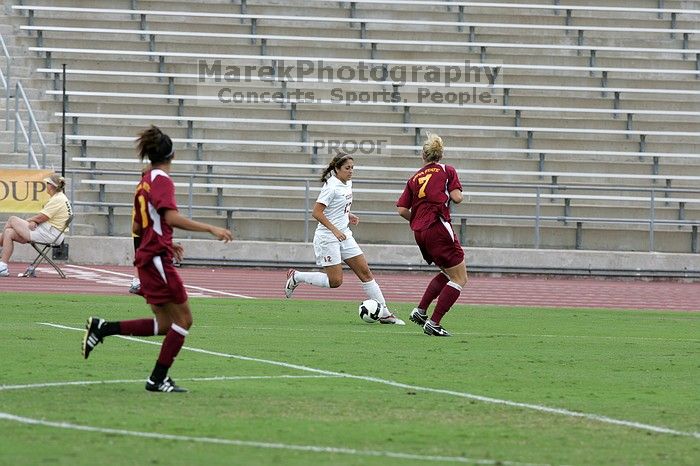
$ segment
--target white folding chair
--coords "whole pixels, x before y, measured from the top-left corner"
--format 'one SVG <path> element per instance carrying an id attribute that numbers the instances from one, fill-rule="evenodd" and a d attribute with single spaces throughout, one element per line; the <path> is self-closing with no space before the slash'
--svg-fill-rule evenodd
<path id="1" fill-rule="evenodd" d="M 73 215 L 71 215 L 62 229 L 51 242 L 38 242 L 30 241 L 29 244 L 39 253 L 32 263 L 28 266 L 26 270 L 20 277 L 36 277 L 36 268 L 44 260 L 52 266 L 56 270 L 60 277 L 65 279 L 66 277 L 64 273 L 58 265 L 49 257 L 48 253 L 53 251 L 55 247 L 59 249 L 65 240 L 64 232 L 65 232 L 73 219 Z"/>

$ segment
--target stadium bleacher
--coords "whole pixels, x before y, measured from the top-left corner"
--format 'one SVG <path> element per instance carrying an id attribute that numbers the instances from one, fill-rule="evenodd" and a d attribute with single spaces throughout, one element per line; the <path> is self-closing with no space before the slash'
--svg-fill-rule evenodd
<path id="1" fill-rule="evenodd" d="M 133 155 L 133 136 L 145 125 L 154 122 L 175 138 L 178 148 L 177 173 L 188 179 L 181 203 L 216 223 L 233 225 L 241 239 L 308 240 L 308 206 L 313 203 L 316 173 L 329 156 L 329 145 L 357 148 L 356 210 L 367 214 L 357 233 L 368 243 L 411 243 L 407 227 L 392 214 L 393 203 L 410 169 L 419 166 L 417 151 L 427 131 L 439 132 L 448 145 L 448 159 L 461 172 L 469 202 L 455 209 L 465 246 L 697 252 L 697 222 L 699 217 L 700 93 L 700 43 L 697 25 L 700 10 L 690 10 L 681 3 L 632 8 L 591 1 L 588 5 L 557 5 L 460 2 L 362 0 L 345 5 L 326 1 L 292 2 L 286 7 L 262 1 L 233 4 L 180 1 L 163 8 L 162 3 L 141 1 L 123 9 L 99 0 L 86 9 L 40 1 L 13 6 L 20 42 L 32 54 L 32 81 L 45 90 L 43 105 L 60 122 L 60 63 L 67 63 L 68 144 L 73 191 L 85 231 L 100 234 L 127 234 L 129 218 L 128 206 L 139 167 Z M 202 64 L 211 71 L 218 60 L 257 71 L 266 66 L 268 72 L 219 81 L 202 74 Z M 224 103 L 217 92 L 225 86 L 245 97 Z M 361 66 L 378 71 L 372 79 L 357 79 Z M 390 74 L 397 69 L 419 70 L 404 80 Z M 444 81 L 449 68 L 463 71 L 459 79 Z M 256 183 L 239 178 L 259 173 L 269 176 Z M 489 95 L 489 102 L 475 102 L 482 91 Z M 432 68 L 444 79 L 429 79 Z M 326 76 L 310 68 L 328 67 Z"/>

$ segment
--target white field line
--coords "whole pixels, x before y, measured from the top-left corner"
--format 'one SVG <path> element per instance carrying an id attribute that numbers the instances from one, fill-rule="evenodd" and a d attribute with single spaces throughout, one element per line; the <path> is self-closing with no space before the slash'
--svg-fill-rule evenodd
<path id="1" fill-rule="evenodd" d="M 418 386 L 369 376 L 363 376 L 324 370 L 301 365 L 239 355 L 230 354 L 183 346 L 185 350 L 208 355 L 260 363 L 304 371 L 319 374 L 336 376 L 369 382 L 382 384 L 403 389 L 433 393 L 465 398 L 483 402 L 525 409 L 573 418 L 580 418 L 601 423 L 621 426 L 648 431 L 656 433 L 692 437 L 700 439 L 700 432 L 689 432 L 632 421 L 617 419 L 601 415 L 572 411 L 561 408 L 556 408 L 535 404 L 518 402 L 457 391 Z M 70 327 L 58 324 L 41 322 L 38 324 L 62 329 L 78 331 L 84 331 L 84 329 Z M 125 336 L 118 337 L 132 341 L 161 346 L 160 342 L 151 341 Z"/>
<path id="2" fill-rule="evenodd" d="M 65 270 L 70 278 L 85 281 L 92 283 L 97 283 L 101 285 L 107 285 L 125 288 L 129 286 L 132 276 L 127 274 L 116 272 L 106 271 L 99 271 L 99 269 L 91 269 L 84 267 L 67 265 Z M 190 296 L 205 297 L 211 297 L 198 291 L 190 291 Z M 103 274 L 99 272 L 105 272 L 111 274 Z"/>
<path id="3" fill-rule="evenodd" d="M 145 383 L 147 379 L 119 379 L 117 380 L 95 381 L 78 381 L 52 382 L 33 384 L 7 385 L 0 385 L 0 391 L 30 389 L 51 388 L 55 387 L 74 386 L 100 385 L 105 384 L 140 383 Z M 337 378 L 337 376 L 315 375 L 277 375 L 273 376 L 222 376 L 189 378 L 178 378 L 179 380 L 190 381 L 224 381 L 247 380 L 270 379 L 304 379 L 327 378 Z"/>
<path id="4" fill-rule="evenodd" d="M 186 288 L 199 291 L 233 297 L 248 299 L 257 299 L 255 297 L 239 294 L 233 293 L 201 287 L 190 285 L 185 285 Z M 73 265 L 66 265 L 65 268 L 74 268 L 74 269 L 90 271 L 100 273 L 110 274 L 118 276 L 131 278 L 131 275 L 119 272 L 104 269 L 87 267 L 83 266 Z"/>
<path id="5" fill-rule="evenodd" d="M 317 453 L 342 454 L 371 457 L 383 457 L 421 461 L 448 462 L 487 465 L 530 466 L 546 466 L 535 464 L 496 460 L 476 459 L 464 457 L 436 456 L 421 455 L 387 451 L 369 450 L 358 450 L 350 448 L 336 447 L 327 447 L 311 445 L 300 445 L 239 440 L 208 437 L 199 437 L 135 431 L 88 426 L 63 422 L 55 422 L 35 419 L 13 415 L 8 413 L 0 412 L 0 419 L 27 424 L 81 431 L 161 440 L 180 441 L 269 449 L 288 450 Z"/>
<path id="6" fill-rule="evenodd" d="M 676 342 L 688 342 L 699 343 L 700 339 L 688 338 L 672 338 L 650 337 L 628 336 L 580 335 L 532 334 L 498 333 L 476 332 L 454 332 L 450 331 L 451 335 L 479 336 L 491 338 L 494 337 L 522 337 L 533 338 L 594 339 L 612 340 L 651 341 Z M 307 328 L 277 327 L 258 327 L 238 326 L 237 324 L 236 329 L 247 330 L 273 330 L 289 331 L 308 332 L 311 330 Z M 377 333 L 372 330 L 348 330 L 349 333 Z M 424 338 L 423 334 L 401 332 L 396 334 L 410 336 L 417 336 Z M 217 326 L 209 325 L 197 325 L 198 328 L 214 328 Z M 380 334 L 383 339 L 385 334 Z"/>

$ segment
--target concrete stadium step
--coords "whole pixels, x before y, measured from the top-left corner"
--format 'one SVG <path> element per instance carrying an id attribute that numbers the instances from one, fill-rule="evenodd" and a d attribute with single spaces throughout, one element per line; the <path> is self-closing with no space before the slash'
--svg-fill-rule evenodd
<path id="1" fill-rule="evenodd" d="M 681 69 L 694 70 L 695 60 L 685 59 L 678 53 L 655 54 L 653 62 L 649 62 L 650 52 L 622 52 L 599 50 L 597 54 L 597 66 L 611 66 L 635 68 L 655 67 L 660 70 L 671 69 Z M 270 40 L 267 44 L 268 54 L 275 55 L 327 56 L 329 49 L 337 56 L 359 59 L 370 59 L 370 52 L 356 43 L 298 42 L 283 40 Z M 231 53 L 231 47 L 236 47 L 236 53 L 247 54 L 259 53 L 260 45 L 251 43 L 251 39 L 239 38 L 214 39 L 205 37 L 174 37 L 166 39 L 159 37 L 164 43 L 173 45 L 179 52 L 204 53 Z M 541 61 L 542 53 L 536 49 L 516 47 L 486 47 L 486 57 L 482 57 L 481 50 L 470 51 L 466 45 L 463 57 L 476 63 L 485 58 L 489 61 L 500 61 L 504 63 L 550 63 Z M 375 58 L 391 60 L 404 60 L 415 59 L 418 53 L 430 53 L 433 60 L 448 60 L 454 57 L 454 52 L 443 51 L 440 46 L 424 45 L 380 44 L 374 54 Z M 140 35 L 114 34 L 95 34 L 95 37 L 85 41 L 85 48 L 98 48 L 104 50 L 147 50 L 149 41 L 139 39 Z M 548 58 L 557 57 L 558 65 L 588 66 L 588 57 L 573 50 L 551 48 L 546 50 Z M 43 38 L 43 46 L 62 47 L 81 47 L 69 33 L 54 32 Z M 20 39 L 20 43 L 29 46 L 36 45 L 36 41 L 31 36 L 24 39 Z"/>
<path id="2" fill-rule="evenodd" d="M 694 159 L 684 158 L 677 162 L 664 158 L 655 166 L 651 158 L 645 163 L 640 163 L 636 156 L 625 159 L 600 157 L 582 161 L 582 157 L 546 156 L 543 167 L 538 157 L 502 157 L 484 155 L 480 157 L 460 158 L 449 158 L 444 160 L 459 169 L 539 172 L 541 167 L 546 172 L 626 174 L 649 175 L 656 173 L 672 178 L 676 175 L 700 176 L 700 168 Z M 212 161 L 211 173 L 215 175 L 238 174 L 260 174 L 261 170 L 267 175 L 317 176 L 313 169 L 306 168 L 302 169 L 283 167 L 256 166 L 256 163 L 309 164 L 315 161 L 311 158 L 294 154 L 245 152 L 238 150 L 239 159 L 246 161 L 249 166 L 236 166 L 216 165 L 217 162 L 228 162 L 230 153 L 226 151 L 219 154 L 207 152 L 207 160 Z M 370 174 L 377 179 L 402 180 L 408 176 L 408 172 L 382 171 L 375 168 L 384 167 L 391 169 L 395 167 L 418 167 L 419 160 L 418 156 L 403 156 L 393 155 L 389 158 L 371 158 L 355 156 L 355 172 L 361 176 Z M 89 156 L 109 158 L 117 157 L 125 161 L 120 163 L 108 162 L 91 162 L 90 166 L 97 170 L 138 170 L 141 165 L 134 154 L 133 150 L 124 149 L 117 153 L 112 149 L 105 149 L 101 155 L 92 150 Z M 205 176 L 208 168 L 198 163 L 187 163 L 196 161 L 195 154 L 188 155 L 179 149 L 174 170 L 179 173 L 189 173 Z M 79 154 L 70 153 L 69 167 L 86 169 L 87 165 L 71 160 Z M 673 180 L 673 187 L 694 186 L 694 181 Z M 330 159 L 330 155 L 319 156 L 316 164 L 320 166 Z M 663 180 L 657 182 L 647 181 L 643 185 L 663 184 Z M 624 181 L 625 184 L 642 184 L 641 180 L 633 181 Z M 365 170 L 365 166 L 370 166 L 374 169 L 370 171 Z"/>
<path id="3" fill-rule="evenodd" d="M 518 29 L 514 31 L 503 28 L 481 27 L 475 29 L 474 42 L 552 44 L 553 43 L 577 45 L 577 33 L 573 29 L 568 35 L 562 30 Z M 377 39 L 394 39 L 397 32 L 402 33 L 403 40 L 432 40 L 462 42 L 469 40 L 469 30 L 465 27 L 461 33 L 456 27 L 436 29 L 434 25 L 416 25 L 407 30 L 405 25 L 368 23 L 367 29 L 367 37 Z M 163 31 L 172 30 L 173 26 L 186 22 L 189 31 L 197 32 L 251 34 L 250 20 L 246 19 L 243 23 L 224 18 L 210 18 L 200 17 L 176 18 L 172 17 L 161 19 L 152 14 L 147 18 L 146 30 Z M 617 32 L 599 31 L 593 35 L 590 31 L 585 40 L 585 45 L 612 45 L 626 47 L 681 48 L 683 44 L 682 33 L 671 39 L 670 34 L 651 34 L 647 32 L 629 32 L 622 40 Z M 115 29 L 141 29 L 140 17 L 133 18 L 129 15 L 112 15 L 97 19 L 91 14 L 77 13 L 67 17 L 61 17 L 57 12 L 56 16 L 48 17 L 37 16 L 34 25 L 43 26 L 81 27 Z M 257 20 L 256 34 L 266 34 L 300 36 L 308 36 L 308 25 L 303 21 L 267 20 Z M 350 23 L 334 22 L 319 22 L 313 21 L 313 35 L 321 37 L 344 37 L 355 39 L 360 37 L 359 27 L 350 27 Z M 479 18 L 470 13 L 469 22 L 475 22 L 503 24 L 503 19 L 493 17 Z M 600 26 L 600 24 L 584 24 L 586 21 L 578 21 L 576 27 Z M 51 37 L 60 37 L 67 33 L 50 32 Z M 689 40 L 689 47 L 693 49 L 694 41 Z M 623 27 L 616 23 L 612 27 Z"/>
<path id="4" fill-rule="evenodd" d="M 285 92 L 278 83 L 238 82 L 211 84 L 179 83 L 170 91 L 168 81 L 158 82 L 156 78 L 146 77 L 95 77 L 70 75 L 70 91 L 113 92 L 168 95 L 172 92 L 177 95 L 196 96 L 217 96 L 221 90 L 234 86 L 241 95 L 262 96 Z M 338 101 L 347 99 L 354 102 L 367 102 L 374 103 L 391 102 L 391 88 L 387 86 L 370 86 L 358 84 L 347 84 L 337 82 L 320 85 L 309 83 L 289 83 L 286 94 L 294 97 L 296 88 L 303 92 L 310 92 L 314 99 L 320 99 Z M 526 95 L 521 95 L 522 91 L 510 90 L 508 106 L 523 106 L 569 108 L 587 108 L 613 110 L 615 105 L 615 92 L 609 92 L 603 97 L 600 92 L 563 97 L 540 92 L 530 92 Z M 650 110 L 667 111 L 671 110 L 700 111 L 700 102 L 685 95 L 653 95 L 643 98 L 627 93 L 621 101 L 619 117 L 624 117 L 627 110 Z M 483 104 L 488 102 L 473 101 L 473 88 L 447 88 L 437 86 L 424 88 L 408 87 L 400 88 L 400 101 L 428 104 L 448 104 L 458 96 L 465 98 L 465 105 Z M 477 95 L 487 93 L 496 112 L 504 103 L 502 88 L 492 91 L 478 88 Z M 612 112 L 595 114 L 579 113 L 573 114 L 589 118 L 612 118 Z M 411 115 L 435 112 L 433 107 L 411 107 Z M 442 110 L 445 114 L 459 114 L 460 109 L 447 107 Z M 664 118 L 689 119 L 691 116 L 674 116 L 654 115 L 653 118 Z M 218 102 L 202 102 L 201 106 L 215 107 Z M 537 115 L 535 111 L 522 110 L 524 115 Z M 642 114 L 635 115 L 636 119 L 653 117 Z M 192 106 L 192 99 L 184 102 L 188 108 Z M 354 106 L 359 113 L 366 106 Z M 156 99 L 150 99 L 157 105 L 163 102 Z M 298 108 L 304 108 L 310 104 L 298 104 Z M 73 101 L 80 96 L 69 96 Z M 402 106 L 396 106 L 397 111 L 402 111 Z M 472 112 L 480 111 L 466 107 Z M 381 94 L 383 88 L 388 94 Z M 514 110 L 507 110 L 511 115 Z"/>
<path id="5" fill-rule="evenodd" d="M 463 246 L 496 247 L 513 247 L 511 245 L 527 248 L 533 248 L 535 234 L 533 224 L 512 225 L 470 223 L 462 231 L 459 224 L 455 225 L 456 234 L 464 239 Z M 300 219 L 285 219 L 283 223 L 275 219 L 234 215 L 231 225 L 235 238 L 242 240 L 268 240 L 272 238 L 279 238 L 285 241 L 303 241 L 305 229 L 304 221 Z M 641 251 L 649 251 L 649 230 L 643 227 L 606 226 L 584 223 L 581 230 L 582 248 L 587 249 L 604 250 L 618 250 L 609 246 L 619 244 L 628 245 L 624 250 Z M 394 244 L 414 244 L 413 236 L 405 221 L 399 219 L 390 222 L 372 223 L 365 219 L 354 230 L 354 236 L 360 244 L 380 244 L 385 241 Z M 540 236 L 540 247 L 546 249 L 574 249 L 576 245 L 576 224 L 562 225 L 541 225 Z M 654 237 L 656 249 L 671 252 L 690 252 L 691 244 L 691 232 L 674 228 L 656 230 Z M 119 236 L 129 236 L 130 214 L 115 215 L 113 234 Z M 94 224 L 99 231 L 106 229 L 107 220 L 103 214 L 80 213 L 78 217 L 86 219 L 88 224 Z M 223 227 L 227 226 L 225 217 L 197 215 L 196 219 Z M 313 232 L 316 226 L 314 222 L 308 224 L 309 239 L 313 238 Z M 193 237 L 209 238 L 204 234 L 192 234 Z M 177 232 L 184 237 L 187 233 Z"/>
<path id="6" fill-rule="evenodd" d="M 498 130 L 501 134 L 518 132 L 528 133 L 515 127 L 513 116 L 494 112 L 482 113 L 478 111 L 458 118 L 445 116 L 440 119 L 432 119 L 428 116 L 412 118 L 412 125 L 428 130 L 434 127 L 441 135 L 456 134 L 466 131 L 458 128 L 441 128 L 437 125 L 491 126 L 507 128 L 513 126 L 513 131 Z M 336 114 L 324 116 L 321 112 L 314 113 L 310 111 L 303 114 L 297 113 L 297 117 L 302 120 L 309 118 L 320 122 L 308 125 L 308 135 L 326 134 L 366 139 L 376 135 L 377 140 L 384 137 L 392 141 L 397 138 L 409 141 L 415 138 L 415 130 L 410 128 L 410 133 L 399 128 L 378 128 L 384 131 L 367 131 L 366 127 L 356 126 L 323 125 L 322 121 L 341 122 Z M 290 128 L 291 124 L 286 122 L 290 116 L 276 114 L 277 117 L 252 115 L 242 118 L 263 119 L 267 118 L 283 120 L 266 125 L 256 122 L 194 121 L 192 125 L 192 138 L 210 137 L 221 132 L 221 138 L 231 137 L 229 131 L 241 132 L 267 130 L 278 133 L 299 134 L 299 130 Z M 520 117 L 520 126 L 527 128 L 550 128 L 580 130 L 609 130 L 623 131 L 627 129 L 627 123 L 624 119 L 570 118 L 563 114 L 554 114 L 546 118 Z M 97 118 L 79 118 L 69 117 L 68 121 L 74 134 L 87 134 L 120 135 L 124 127 L 118 123 L 129 119 Z M 695 132 L 698 128 L 697 123 L 690 120 L 660 121 L 633 121 L 631 130 L 638 131 Z M 143 125 L 152 123 L 162 127 L 171 128 L 171 137 L 186 137 L 189 131 L 183 120 L 179 126 L 175 121 L 153 117 L 149 119 L 141 119 Z M 638 135 L 606 134 L 602 136 L 612 140 L 631 139 L 639 139 Z M 377 124 L 393 122 L 386 118 L 370 118 L 361 122 L 377 120 Z M 554 132 L 543 130 L 537 130 L 535 137 Z M 582 138 L 580 134 L 565 134 L 569 138 Z M 688 136 L 689 141 L 696 140 L 700 142 L 700 138 Z M 648 138 L 665 138 L 668 136 L 654 135 Z M 60 117 L 56 116 L 58 120 L 53 124 L 60 125 Z M 294 124 L 297 128 L 301 129 L 301 124 Z M 401 124 L 400 120 L 393 123 Z"/>
<path id="7" fill-rule="evenodd" d="M 578 71 L 564 70 L 540 70 L 536 69 L 524 71 L 509 68 L 500 72 L 501 77 L 508 83 L 592 87 L 601 87 L 601 77 L 599 71 L 592 75 Z M 158 72 L 158 62 L 147 59 L 139 60 L 132 57 L 119 55 L 101 55 L 96 57 L 89 54 L 70 54 L 60 60 L 69 63 L 69 68 L 82 69 L 95 69 Z M 644 73 L 625 73 L 609 72 L 607 87 L 636 88 L 683 89 L 696 90 L 692 81 L 688 80 L 686 75 L 660 74 L 655 75 L 653 80 L 649 80 L 649 75 Z M 197 59 L 168 57 L 165 62 L 166 72 L 198 74 Z M 28 58 L 37 68 L 46 66 L 46 60 L 42 57 Z M 235 62 L 239 66 L 260 66 L 259 62 L 245 59 Z M 284 66 L 290 66 L 290 75 L 296 76 L 295 62 L 286 61 Z M 422 72 L 415 75 L 420 82 L 425 79 Z M 62 53 L 55 53 L 53 57 L 62 57 Z M 55 64 L 55 68 L 60 68 L 60 64 Z M 334 56 L 330 52 L 326 57 Z M 209 65 L 214 63 L 208 60 Z M 222 66 L 227 63 L 222 62 Z"/>
<path id="8" fill-rule="evenodd" d="M 538 145 L 529 153 L 511 156 L 506 153 L 497 152 L 498 147 L 525 150 L 525 145 L 514 139 L 519 144 L 505 144 L 503 140 L 492 152 L 464 153 L 448 152 L 446 160 L 460 167 L 466 167 L 472 161 L 482 160 L 495 163 L 499 160 L 521 160 L 539 164 L 540 154 L 544 153 L 545 164 L 550 160 L 570 161 L 575 164 L 577 160 L 597 162 L 619 161 L 626 164 L 636 160 L 644 167 L 648 167 L 654 160 L 649 156 L 641 160 L 637 159 L 638 142 L 630 141 L 616 145 L 601 144 L 599 148 L 592 143 L 554 145 L 559 141 L 538 141 Z M 279 146 L 271 150 L 269 147 L 240 144 L 235 146 L 227 145 L 205 144 L 202 157 L 206 160 L 221 161 L 231 160 L 231 151 L 234 146 L 237 153 L 240 161 L 280 163 L 313 163 L 313 156 L 310 150 L 301 151 L 296 148 Z M 408 166 L 414 166 L 419 160 L 419 155 L 411 150 L 399 150 L 393 149 L 379 155 L 354 154 L 359 158 L 356 164 Z M 133 145 L 126 143 L 103 143 L 92 140 L 87 147 L 86 156 L 118 157 L 130 159 L 135 156 Z M 547 153 L 547 149 L 568 150 L 618 150 L 629 153 L 633 156 L 599 156 L 595 155 L 579 156 L 563 155 L 557 156 Z M 664 157 L 659 159 L 660 167 L 668 164 L 679 165 L 691 165 L 696 163 L 695 159 L 687 157 Z M 185 144 L 179 144 L 177 157 L 183 160 L 197 160 L 197 152 L 195 147 L 189 147 Z M 684 146 L 676 144 L 668 147 L 658 146 L 668 152 L 688 153 L 693 154 L 694 145 L 685 146 L 691 152 L 683 152 Z M 473 138 L 469 147 L 486 147 L 492 142 L 492 138 Z M 79 146 L 70 142 L 67 146 L 70 157 L 77 157 L 81 155 Z M 332 154 L 320 151 L 316 163 L 324 163 Z M 447 139 L 448 147 L 458 147 Z"/>
<path id="9" fill-rule="evenodd" d="M 610 214 L 610 218 L 631 218 L 650 219 L 648 194 L 643 192 L 596 191 L 584 190 L 542 189 L 543 196 L 552 193 L 563 197 L 558 199 L 542 198 L 540 203 L 541 215 L 549 213 L 558 217 L 563 216 L 567 211 L 570 217 L 579 216 L 600 217 L 605 218 L 604 213 Z M 192 192 L 193 200 L 191 205 L 189 195 L 181 194 L 177 198 L 182 210 L 188 206 L 261 208 L 267 206 L 279 208 L 276 202 L 272 205 L 255 198 L 258 193 L 266 193 L 262 198 L 285 199 L 280 203 L 288 208 L 305 209 L 306 203 L 303 190 L 290 191 L 274 190 L 258 190 L 253 193 L 251 189 L 242 187 L 238 189 L 224 188 L 221 198 L 216 190 L 209 191 L 203 188 L 194 188 Z M 514 188 L 502 188 L 490 196 L 489 191 L 471 187 L 469 183 L 464 183 L 466 191 L 473 190 L 481 191 L 480 196 L 471 196 L 468 191 L 463 205 L 455 207 L 454 212 L 487 214 L 508 212 L 509 208 L 516 209 L 520 208 L 521 215 L 535 216 L 536 201 L 533 197 L 525 198 L 520 195 L 525 192 L 532 195 L 533 189 Z M 353 204 L 353 212 L 371 211 L 395 213 L 395 203 L 401 192 L 401 186 L 392 186 L 396 192 L 382 194 L 357 191 Z M 133 187 L 136 183 L 135 179 L 133 184 L 127 184 L 115 190 L 113 185 L 108 187 L 102 198 L 98 197 L 97 190 L 86 189 L 84 183 L 74 185 L 71 190 L 81 195 L 79 199 L 129 205 L 133 204 Z M 677 201 L 664 203 L 665 196 L 660 190 L 656 196 L 655 219 L 678 220 L 682 214 L 692 218 L 700 213 L 700 206 L 697 202 L 680 207 Z M 575 199 L 575 196 L 583 194 L 594 196 L 612 196 L 617 199 L 640 197 L 648 200 Z M 318 184 L 311 184 L 316 190 L 310 192 L 309 205 L 313 205 L 318 189 Z M 358 180 L 357 186 L 361 189 L 376 187 L 376 185 L 363 184 Z M 502 193 L 511 192 L 513 197 L 503 198 Z M 230 182 L 231 185 L 242 185 L 245 181 Z M 99 207 L 98 211 L 107 212 L 107 208 Z M 564 198 L 568 198 L 571 202 L 565 203 Z M 264 216 L 268 214 L 260 211 L 260 215 Z M 507 223 L 513 219 L 503 219 Z M 567 197 L 568 192 L 574 199 Z M 292 186 L 299 187 L 298 183 Z"/>

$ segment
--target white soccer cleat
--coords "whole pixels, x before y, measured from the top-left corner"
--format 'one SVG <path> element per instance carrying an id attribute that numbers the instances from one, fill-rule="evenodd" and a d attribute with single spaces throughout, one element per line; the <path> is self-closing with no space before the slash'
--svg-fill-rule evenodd
<path id="1" fill-rule="evenodd" d="M 382 311 L 382 315 L 378 320 L 381 324 L 386 324 L 405 325 L 405 322 L 390 311 L 385 306 Z"/>
<path id="2" fill-rule="evenodd" d="M 289 269 L 287 273 L 287 280 L 285 286 L 285 294 L 286 298 L 291 298 L 294 291 L 298 284 L 294 278 L 296 271 L 295 269 Z"/>

